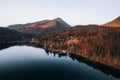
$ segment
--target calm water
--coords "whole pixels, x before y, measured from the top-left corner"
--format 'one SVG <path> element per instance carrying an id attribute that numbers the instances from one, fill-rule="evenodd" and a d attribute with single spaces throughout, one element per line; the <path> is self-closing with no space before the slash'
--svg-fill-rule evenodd
<path id="1" fill-rule="evenodd" d="M 107 67 L 103 67 L 103 65 L 101 65 L 90 62 L 83 58 L 75 55 L 70 54 L 64 55 L 60 55 L 57 53 L 52 52 L 44 50 L 44 49 L 27 46 L 13 46 L 8 48 L 0 50 L 0 80 L 120 80 L 119 75 L 119 70 L 114 71 L 116 70 Z"/>

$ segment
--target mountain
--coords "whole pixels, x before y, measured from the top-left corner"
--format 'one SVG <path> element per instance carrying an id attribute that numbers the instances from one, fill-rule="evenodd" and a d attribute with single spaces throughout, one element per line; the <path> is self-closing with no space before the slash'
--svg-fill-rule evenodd
<path id="1" fill-rule="evenodd" d="M 120 27 L 120 16 L 115 19 L 103 25 L 103 26 L 114 27 Z"/>
<path id="2" fill-rule="evenodd" d="M 27 38 L 32 37 L 27 34 L 25 34 L 15 31 L 16 30 L 11 30 L 6 28 L 0 27 L 0 43 L 4 43 L 17 42 L 25 38 L 26 36 Z"/>
<path id="3" fill-rule="evenodd" d="M 37 34 L 37 35 L 46 33 L 47 32 L 51 32 L 52 31 L 61 29 L 70 27 L 72 27 L 60 18 L 58 18 L 60 17 L 56 18 L 52 20 L 45 20 L 37 22 L 24 24 L 11 25 L 6 28 L 10 29 L 15 30 L 19 32 L 33 34 Z"/>

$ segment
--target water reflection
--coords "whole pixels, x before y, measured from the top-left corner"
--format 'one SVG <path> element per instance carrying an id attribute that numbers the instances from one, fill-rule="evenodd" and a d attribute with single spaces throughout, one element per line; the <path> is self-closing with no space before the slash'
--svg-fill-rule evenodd
<path id="1" fill-rule="evenodd" d="M 93 67 L 93 68 L 101 71 L 107 75 L 112 75 L 118 78 L 120 78 L 120 70 L 109 66 L 105 65 L 95 62 L 90 61 L 85 58 L 84 58 L 80 56 L 78 56 L 74 54 L 70 54 L 69 56 L 74 60 L 76 60 L 80 63 L 81 62 L 85 63 L 90 66 Z"/>
<path id="2" fill-rule="evenodd" d="M 68 55 L 68 53 L 63 53 L 61 54 L 56 51 L 52 51 L 45 49 L 45 51 L 47 55 L 52 54 L 53 54 L 54 57 L 58 56 L 59 58 L 63 57 L 67 57 Z"/>
<path id="3" fill-rule="evenodd" d="M 111 67 L 107 65 L 102 64 L 95 62 L 90 61 L 87 59 L 81 56 L 76 55 L 71 53 L 70 54 L 66 53 L 68 54 L 60 54 L 57 52 L 53 51 L 45 50 L 48 55 L 51 54 L 53 54 L 55 58 L 56 55 L 60 57 L 58 58 L 69 56 L 73 61 L 76 60 L 80 63 L 83 62 L 81 63 L 85 63 L 90 66 L 98 70 L 99 70 L 107 75 L 112 75 L 118 78 L 120 78 L 120 69 L 118 69 Z"/>
<path id="4" fill-rule="evenodd" d="M 64 53 L 66 54 L 61 54 L 55 51 L 44 50 L 46 51 L 44 52 L 42 50 L 43 55 L 41 54 L 35 54 L 36 52 L 38 53 L 41 49 L 40 47 L 39 49 L 39 45 L 35 45 L 33 46 L 38 48 L 32 49 L 33 48 L 28 48 L 32 50 L 27 51 L 30 53 L 26 53 L 23 51 L 24 52 L 20 55 L 24 55 L 24 57 L 23 59 L 35 55 L 34 59 L 28 61 L 24 60 L 21 62 L 17 62 L 13 64 L 15 65 L 10 64 L 11 67 L 5 66 L 5 67 L 0 69 L 0 80 L 29 80 L 41 80 L 39 79 L 47 80 L 45 79 L 50 80 L 48 79 L 57 80 L 91 80 L 95 79 L 96 80 L 116 80 L 120 79 L 120 70 L 118 69 L 113 68 L 106 65 L 103 65 L 98 63 L 92 62 L 80 56 L 78 56 L 74 54 Z M 15 46 L 13 45 L 6 45 L 4 46 L 0 46 L 0 49 L 2 49 L 6 48 L 10 46 Z M 46 56 L 44 54 L 45 52 L 47 56 L 49 56 L 45 59 L 44 59 Z M 53 58 L 49 57 L 52 55 L 53 55 Z M 30 54 L 31 56 L 26 56 Z M 25 49 L 27 49 L 26 46 Z M 33 53 L 30 52 L 33 51 Z M 29 46 L 31 46 L 30 44 Z M 20 47 L 22 48 L 24 47 Z M 19 49 L 21 50 L 23 49 Z"/>

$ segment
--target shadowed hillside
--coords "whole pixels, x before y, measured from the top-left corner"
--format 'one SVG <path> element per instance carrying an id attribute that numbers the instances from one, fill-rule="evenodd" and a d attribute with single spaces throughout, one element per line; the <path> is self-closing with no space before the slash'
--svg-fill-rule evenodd
<path id="1" fill-rule="evenodd" d="M 11 30 L 6 28 L 0 27 L 0 44 L 7 43 L 20 43 L 30 38 L 32 36 L 30 35 L 21 33 L 14 30 Z"/>

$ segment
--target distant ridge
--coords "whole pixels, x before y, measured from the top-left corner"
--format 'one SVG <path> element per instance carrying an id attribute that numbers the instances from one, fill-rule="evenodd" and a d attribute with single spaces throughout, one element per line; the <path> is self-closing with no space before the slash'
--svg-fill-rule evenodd
<path id="1" fill-rule="evenodd" d="M 52 20 L 45 20 L 31 23 L 23 24 L 21 24 L 11 25 L 6 28 L 10 29 L 15 30 L 19 32 L 25 33 L 36 34 L 42 34 L 42 33 L 51 31 L 63 28 L 65 28 L 72 27 L 60 18 L 58 18 L 60 17 L 56 18 Z"/>
<path id="2" fill-rule="evenodd" d="M 120 16 L 115 19 L 107 23 L 103 24 L 103 26 L 112 27 L 120 27 Z"/>

